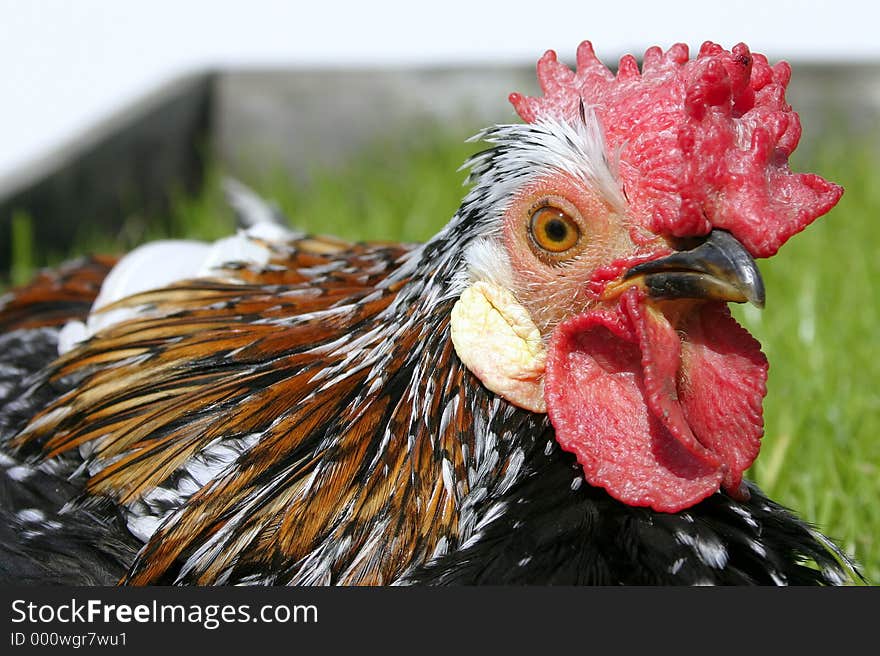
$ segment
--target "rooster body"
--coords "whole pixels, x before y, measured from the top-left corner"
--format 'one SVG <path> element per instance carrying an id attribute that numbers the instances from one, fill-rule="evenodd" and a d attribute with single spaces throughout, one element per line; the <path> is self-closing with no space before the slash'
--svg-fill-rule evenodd
<path id="1" fill-rule="evenodd" d="M 8 579 L 127 584 L 839 584 L 857 575 L 837 546 L 740 479 L 757 452 L 765 360 L 719 302 L 758 294 L 755 280 L 718 291 L 713 271 L 679 289 L 682 255 L 704 257 L 686 233 L 659 238 L 615 218 L 646 200 L 621 186 L 599 119 L 582 105 L 573 123 L 563 114 L 481 134 L 493 146 L 470 161 L 473 185 L 454 219 L 426 244 L 355 244 L 289 232 L 266 220 L 273 212 L 246 192 L 237 190 L 236 205 L 250 226 L 231 240 L 213 248 L 193 245 L 193 262 L 158 286 L 130 281 L 143 251 L 123 260 L 90 260 L 46 275 L 5 299 L 0 435 L 4 439 L 2 568 Z M 654 390 L 653 374 L 669 372 L 658 347 L 668 343 L 667 325 L 690 326 L 710 346 L 717 337 L 725 348 L 705 351 L 684 342 L 684 362 L 716 371 L 719 386 L 728 374 L 713 355 L 733 353 L 735 372 L 757 379 L 756 393 L 732 406 L 745 417 L 719 430 L 744 436 L 730 449 L 699 433 L 707 423 L 689 388 Z M 634 390 L 646 395 L 642 406 L 619 422 L 624 443 L 642 430 L 655 444 L 595 458 L 589 450 L 611 448 L 583 401 L 571 403 L 572 389 L 594 391 L 616 385 L 618 403 Z M 556 254 L 580 248 L 584 238 L 569 245 L 566 225 L 596 229 L 594 244 L 559 262 Z M 738 262 L 753 263 L 742 244 L 750 235 L 731 219 Z M 713 248 L 734 238 L 697 227 L 693 236 Z M 597 344 L 592 374 L 569 373 Z M 650 298 L 663 275 L 661 315 Z M 775 237 L 747 245 L 767 256 Z M 522 98 L 514 99 L 527 119 L 538 110 Z M 639 476 L 621 478 L 617 470 L 638 469 Z"/>

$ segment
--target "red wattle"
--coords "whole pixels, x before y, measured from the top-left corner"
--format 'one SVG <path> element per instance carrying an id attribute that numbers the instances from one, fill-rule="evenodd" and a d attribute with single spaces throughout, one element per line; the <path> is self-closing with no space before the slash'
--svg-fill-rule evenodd
<path id="1" fill-rule="evenodd" d="M 646 306 L 634 287 L 621 298 L 622 307 L 636 330 L 640 347 L 645 400 L 652 414 L 659 419 L 686 450 L 710 467 L 717 468 L 722 464 L 694 435 L 685 419 L 678 395 L 678 374 L 681 362 L 682 345 L 678 334 L 673 326 L 659 310 Z"/>
<path id="2" fill-rule="evenodd" d="M 682 343 L 682 371 L 687 372 L 679 379 L 679 397 L 686 421 L 702 444 L 718 456 L 725 467 L 724 488 L 734 495 L 741 482 L 743 472 L 753 463 L 759 452 L 763 428 L 762 402 L 766 392 L 766 383 L 769 364 L 757 341 L 733 319 L 726 305 L 717 303 L 705 306 L 701 311 L 690 316 L 686 325 L 680 327 L 686 336 Z"/>
<path id="3" fill-rule="evenodd" d="M 561 447 L 575 454 L 590 485 L 602 487 L 621 502 L 667 512 L 681 511 L 723 488 L 736 494 L 743 472 L 757 455 L 763 430 L 761 404 L 765 391 L 767 364 L 757 342 L 731 318 L 724 304 L 705 304 L 697 306 L 674 326 L 660 311 L 646 305 L 635 288 L 624 293 L 618 309 L 591 311 L 563 322 L 553 333 L 548 352 L 545 386 L 548 413 Z"/>

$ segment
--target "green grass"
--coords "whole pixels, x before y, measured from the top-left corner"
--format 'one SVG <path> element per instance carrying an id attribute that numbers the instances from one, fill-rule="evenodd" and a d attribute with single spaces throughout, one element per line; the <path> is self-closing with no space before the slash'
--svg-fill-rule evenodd
<path id="1" fill-rule="evenodd" d="M 815 171 L 845 186 L 846 192 L 838 208 L 786 244 L 775 258 L 760 262 L 767 288 L 767 309 L 735 307 L 736 316 L 761 341 L 772 365 L 765 413 L 766 433 L 762 453 L 750 474 L 773 498 L 792 508 L 842 544 L 861 564 L 864 575 L 880 583 L 880 368 L 878 336 L 880 300 L 875 283 L 880 280 L 880 237 L 874 221 L 880 207 L 880 192 L 872 183 L 872 174 L 880 168 L 880 156 L 870 154 L 868 147 L 850 143 L 797 163 L 796 169 Z M 436 232 L 455 211 L 463 195 L 461 162 L 479 146 L 462 142 L 465 135 L 434 130 L 406 140 L 378 144 L 336 170 L 312 170 L 299 182 L 279 175 L 243 180 L 266 196 L 275 200 L 300 229 L 355 239 L 424 240 Z M 170 225 L 172 235 L 214 239 L 233 230 L 233 216 L 221 197 L 219 171 L 210 173 L 204 193 L 196 198 L 178 198 Z M 134 218 L 114 241 L 75 244 L 72 253 L 130 247 L 133 242 L 161 236 Z M 19 278 L 34 261 L 25 220 L 19 217 L 15 258 Z"/>
<path id="2" fill-rule="evenodd" d="M 12 256 L 9 276 L 13 285 L 25 284 L 31 277 L 36 267 L 35 260 L 36 246 L 35 248 L 32 221 L 28 214 L 18 211 L 11 218 L 11 248 Z"/>
<path id="3" fill-rule="evenodd" d="M 880 350 L 880 296 L 876 285 L 880 278 L 880 235 L 876 221 L 880 205 L 880 193 L 872 176 L 880 167 L 878 157 L 849 143 L 847 148 L 819 154 L 813 162 L 801 165 L 843 185 L 847 191 L 835 209 L 785 245 L 775 257 L 760 263 L 767 289 L 767 307 L 762 313 L 749 307 L 736 307 L 736 315 L 761 342 L 771 364 L 768 394 L 765 405 L 766 435 L 762 452 L 750 474 L 773 498 L 793 508 L 839 542 L 861 563 L 864 574 L 873 582 L 880 582 Z"/>

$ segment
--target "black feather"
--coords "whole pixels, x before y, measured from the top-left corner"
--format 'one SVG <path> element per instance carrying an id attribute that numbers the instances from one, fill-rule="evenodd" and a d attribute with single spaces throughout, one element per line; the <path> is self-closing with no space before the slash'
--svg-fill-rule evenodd
<path id="1" fill-rule="evenodd" d="M 469 544 L 425 565 L 411 575 L 409 583 L 432 585 L 508 584 L 577 585 L 828 585 L 861 578 L 841 553 L 824 541 L 818 533 L 781 506 L 767 499 L 754 485 L 750 485 L 751 499 L 741 504 L 720 492 L 686 511 L 668 514 L 622 504 L 602 490 L 580 482 L 580 469 L 574 458 L 553 444 L 545 450 L 536 442 L 528 458 L 528 475 L 495 502 L 503 503 L 506 509 Z"/>

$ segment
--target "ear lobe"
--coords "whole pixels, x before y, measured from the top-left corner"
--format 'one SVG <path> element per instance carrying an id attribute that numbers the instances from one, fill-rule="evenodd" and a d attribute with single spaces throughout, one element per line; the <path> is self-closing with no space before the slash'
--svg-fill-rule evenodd
<path id="1" fill-rule="evenodd" d="M 534 412 L 545 413 L 544 380 L 546 353 L 540 332 L 528 312 L 507 289 L 481 280 L 467 288 L 453 307 L 450 324 L 452 340 L 457 354 L 463 363 L 487 388 L 515 405 Z"/>

